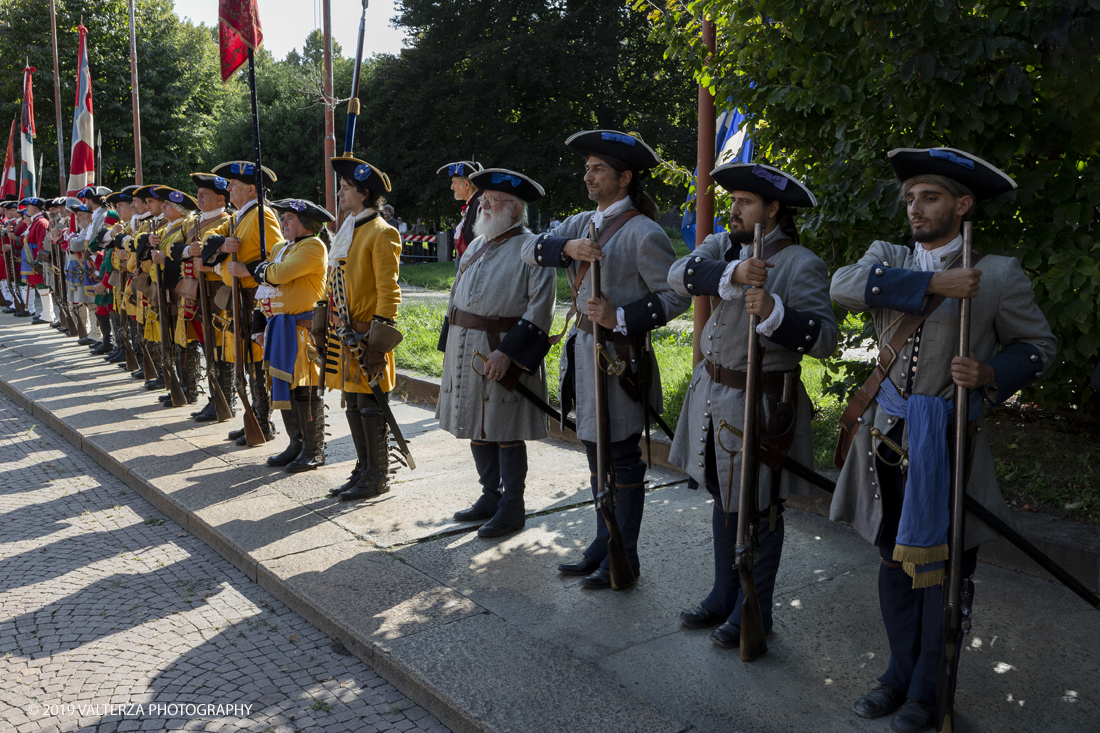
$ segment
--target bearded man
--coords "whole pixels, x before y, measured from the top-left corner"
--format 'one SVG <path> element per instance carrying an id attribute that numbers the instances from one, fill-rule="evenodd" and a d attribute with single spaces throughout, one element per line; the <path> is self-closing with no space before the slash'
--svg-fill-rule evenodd
<path id="1" fill-rule="evenodd" d="M 970 472 L 964 488 L 968 495 L 1007 523 L 1012 521 L 998 487 L 987 434 L 980 428 L 983 403 L 997 405 L 1039 377 L 1055 356 L 1056 341 L 1035 299 L 1031 284 L 1016 258 L 975 253 L 972 267 L 960 268 L 962 221 L 972 217 L 978 201 L 1006 193 L 1017 187 L 1009 176 L 975 155 L 951 148 L 891 150 L 890 162 L 899 179 L 914 242 L 909 247 L 875 240 L 860 261 L 836 271 L 830 288 L 833 300 L 848 310 L 871 313 L 881 349 L 876 373 L 885 377 L 876 391 L 868 379 L 841 418 L 851 443 L 840 474 L 831 507 L 830 519 L 848 522 L 880 551 L 879 600 L 890 648 L 889 663 L 877 686 L 855 702 L 854 711 L 864 718 L 878 718 L 896 712 L 890 726 L 900 733 L 916 733 L 932 726 L 944 632 L 944 567 L 947 559 L 950 516 L 949 430 L 955 384 L 970 391 Z M 967 512 L 962 563 L 967 608 L 973 598 L 978 545 L 997 538 L 992 529 Z M 954 353 L 959 340 L 959 302 L 968 298 L 970 302 L 970 354 L 966 357 Z"/>
<path id="2" fill-rule="evenodd" d="M 527 227 L 527 206 L 545 195 L 541 185 L 515 171 L 494 168 L 472 173 L 469 181 L 481 191 L 479 211 L 473 230 L 475 237 L 460 259 L 449 299 L 448 315 L 439 347 L 445 352 L 442 382 L 436 415 L 442 429 L 461 439 L 469 439 L 482 493 L 472 506 L 453 515 L 458 522 L 489 520 L 478 529 L 479 537 L 496 538 L 523 528 L 525 522 L 524 491 L 528 465 L 525 441 L 547 437 L 547 417 L 537 406 L 520 395 L 512 385 L 517 381 L 545 401 L 548 392 L 543 360 L 550 347 L 549 336 L 556 294 L 555 270 L 522 262 L 524 244 L 536 237 Z"/>

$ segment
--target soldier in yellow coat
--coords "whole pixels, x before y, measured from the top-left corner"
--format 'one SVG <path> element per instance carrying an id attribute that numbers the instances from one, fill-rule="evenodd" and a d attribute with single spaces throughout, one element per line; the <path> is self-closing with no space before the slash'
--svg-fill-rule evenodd
<path id="1" fill-rule="evenodd" d="M 112 311 L 110 315 L 115 336 L 115 350 L 103 358 L 110 363 L 121 363 L 125 361 L 125 340 L 131 336 L 124 303 L 126 294 L 123 287 L 123 273 L 128 255 L 125 245 L 129 232 L 129 224 L 134 215 L 131 203 L 133 199 L 132 193 L 138 186 L 127 186 L 117 192 L 111 193 L 106 199 L 107 203 L 119 213 L 119 222 L 114 225 L 105 237 L 105 246 L 109 246 L 111 261 L 111 278 L 117 285 L 112 285 Z"/>
<path id="2" fill-rule="evenodd" d="M 228 263 L 230 274 L 241 277 L 252 276 L 260 283 L 255 300 L 267 321 L 264 336 L 264 365 L 268 373 L 273 408 L 280 410 L 290 441 L 285 451 L 268 459 L 269 466 L 285 466 L 290 473 L 312 470 L 324 463 L 324 409 L 319 358 L 325 347 L 318 351 L 310 336 L 314 306 L 326 296 L 327 243 L 331 241 L 325 223 L 335 219 L 328 211 L 308 201 L 288 199 L 271 203 L 271 207 L 282 214 L 282 232 L 286 240 L 272 247 L 268 260 L 246 265 L 240 262 Z"/>
<path id="3" fill-rule="evenodd" d="M 331 158 L 334 170 L 340 178 L 339 200 L 346 217 L 333 242 L 328 261 L 331 322 L 327 370 L 333 374 L 328 385 L 341 390 L 358 460 L 356 471 L 347 483 L 329 492 L 345 500 L 365 498 L 389 491 L 389 474 L 387 425 L 377 400 L 386 400 L 395 383 L 395 365 L 392 351 L 381 347 L 376 336 L 393 328 L 401 298 L 398 282 L 401 241 L 399 233 L 380 216 L 384 193 L 391 191 L 388 176 L 366 162 L 352 158 Z M 348 340 L 355 342 L 355 354 L 347 344 Z"/>
<path id="4" fill-rule="evenodd" d="M 194 328 L 188 328 L 189 319 L 185 318 L 186 304 L 178 290 L 184 281 L 181 252 L 194 226 L 194 216 L 198 209 L 197 201 L 187 194 L 166 186 L 160 186 L 153 190 L 158 198 L 165 200 L 162 209 L 167 222 L 167 226 L 152 257 L 162 279 L 161 286 L 166 290 L 165 299 L 169 310 L 162 321 L 163 327 L 168 329 L 167 343 L 169 351 L 166 358 L 177 372 L 188 404 L 198 402 L 199 351 Z M 167 408 L 172 406 L 171 393 L 166 393 L 158 398 Z"/>
<path id="5" fill-rule="evenodd" d="M 282 240 L 280 224 L 277 213 L 269 207 L 263 207 L 263 220 L 260 219 L 258 186 L 267 187 L 278 179 L 266 166 L 258 175 L 254 163 L 234 160 L 215 167 L 212 173 L 228 180 L 228 190 L 231 202 L 237 209 L 236 214 L 225 223 L 213 229 L 207 237 L 208 242 L 215 237 L 220 237 L 222 242 L 218 249 L 221 255 L 236 254 L 236 259 L 247 265 L 264 259 L 261 253 L 260 236 L 261 226 L 264 232 L 265 246 L 269 249 Z M 252 334 L 249 353 L 245 354 L 246 368 L 250 384 L 251 406 L 267 440 L 272 440 L 276 433 L 275 425 L 270 419 L 270 405 L 262 366 L 263 348 L 254 341 L 262 335 L 262 331 Z M 258 284 L 252 275 L 238 278 L 244 304 L 242 311 L 250 318 L 255 306 L 255 294 Z M 232 286 L 233 278 L 224 259 L 216 263 L 215 270 L 221 277 L 223 285 Z M 226 338 L 222 349 L 226 362 L 235 361 L 235 346 L 232 339 Z M 242 445 L 247 445 L 243 429 L 230 431 L 229 438 Z M 241 323 L 241 330 L 246 333 L 252 330 L 252 322 Z M 230 314 L 230 319 L 235 318 L 237 314 Z"/>
<path id="6" fill-rule="evenodd" d="M 153 216 L 145 204 L 143 187 L 137 187 L 131 193 L 132 197 L 131 206 L 134 214 L 124 231 L 125 260 L 122 265 L 125 276 L 124 308 L 133 351 L 140 363 L 142 358 L 144 318 L 144 311 L 140 304 L 140 295 L 134 291 L 133 280 L 140 272 L 137 256 L 138 235 L 146 231 Z M 136 379 L 144 379 L 144 368 L 139 366 L 138 370 L 131 372 L 131 376 Z M 124 256 L 120 252 L 120 260 Z"/>
<path id="7" fill-rule="evenodd" d="M 180 255 L 183 260 L 183 272 L 185 277 L 205 280 L 208 301 L 205 306 L 209 310 L 211 319 L 217 310 L 213 302 L 214 295 L 222 285 L 221 278 L 217 273 L 201 264 L 200 258 L 204 239 L 211 232 L 228 221 L 231 215 L 225 211 L 229 202 L 228 179 L 209 173 L 192 173 L 191 178 L 197 189 L 195 198 L 200 211 Z M 233 365 L 220 358 L 220 344 L 211 344 L 207 353 L 214 356 L 207 359 L 208 382 L 216 382 L 235 416 L 236 395 L 233 389 Z M 199 423 L 218 419 L 212 396 L 205 407 L 191 415 Z M 201 337 L 203 320 L 197 298 L 190 316 L 193 320 L 196 337 Z M 214 389 L 211 383 L 210 392 Z"/>
<path id="8" fill-rule="evenodd" d="M 157 196 L 156 191 L 158 184 L 149 184 L 135 191 L 135 198 L 142 198 L 150 215 L 137 235 L 136 249 L 138 278 L 144 275 L 147 282 L 156 282 L 151 253 L 159 246 L 160 239 L 167 226 L 163 211 L 164 200 Z M 162 372 L 162 361 L 160 341 L 160 315 L 158 305 L 143 292 L 138 294 L 138 303 L 140 310 L 139 320 L 143 325 L 142 334 L 143 346 L 150 354 L 157 371 L 154 375 L 145 374 L 145 389 L 150 390 L 165 389 L 165 381 Z"/>

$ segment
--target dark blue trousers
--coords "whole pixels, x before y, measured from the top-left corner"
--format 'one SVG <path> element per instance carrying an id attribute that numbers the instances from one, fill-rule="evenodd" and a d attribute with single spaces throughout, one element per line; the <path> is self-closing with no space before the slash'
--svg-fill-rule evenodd
<path id="1" fill-rule="evenodd" d="M 708 597 L 702 602 L 702 606 L 727 618 L 727 622 L 739 628 L 744 597 L 739 574 L 735 567 L 736 557 L 736 535 L 738 516 L 735 505 L 727 516 L 723 506 L 712 432 L 708 433 L 706 463 L 706 488 L 714 499 L 712 522 L 715 568 L 714 584 Z M 784 534 L 783 507 L 781 502 L 775 530 L 770 530 L 767 520 L 768 509 L 764 509 L 758 532 L 759 549 L 754 566 L 754 583 L 758 597 L 765 633 L 772 631 L 774 586 L 782 552 Z M 741 477 L 734 475 L 734 481 L 737 486 Z"/>
<path id="2" fill-rule="evenodd" d="M 624 440 L 611 443 L 611 460 L 616 476 L 617 499 L 616 516 L 630 562 L 636 575 L 640 569 L 637 546 L 645 500 L 644 479 L 647 466 L 641 457 L 640 434 L 635 434 Z M 597 527 L 596 538 L 583 553 L 589 559 L 600 562 L 602 567 L 608 568 L 607 548 L 609 533 L 603 518 L 597 513 Z M 582 440 L 585 447 L 591 474 L 591 488 L 594 499 L 597 494 L 597 464 L 596 443 Z"/>
<path id="3" fill-rule="evenodd" d="M 475 509 L 494 513 L 493 519 L 521 529 L 525 523 L 525 508 L 524 501 L 525 481 L 528 470 L 528 460 L 525 442 L 517 441 L 508 443 L 498 442 L 471 441 L 471 449 L 482 489 L 482 494 L 474 505 Z"/>
<path id="4" fill-rule="evenodd" d="M 908 699 L 928 704 L 935 704 L 940 660 L 943 648 L 944 588 L 942 584 L 920 589 L 912 589 L 913 580 L 892 558 L 902 506 L 903 481 L 900 469 L 883 463 L 876 457 L 878 473 L 882 483 L 883 522 L 878 545 L 881 559 L 879 578 L 880 608 L 887 634 L 891 653 L 887 671 L 878 679 L 882 683 L 906 693 Z M 971 578 L 976 568 L 977 547 L 963 554 L 963 574 L 967 579 L 970 594 L 973 599 L 974 587 Z M 879 449 L 891 462 L 895 457 L 883 447 Z"/>

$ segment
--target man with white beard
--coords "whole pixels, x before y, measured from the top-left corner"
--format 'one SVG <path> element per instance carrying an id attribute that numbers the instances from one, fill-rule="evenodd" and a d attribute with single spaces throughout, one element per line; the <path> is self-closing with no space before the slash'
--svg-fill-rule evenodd
<path id="1" fill-rule="evenodd" d="M 440 340 L 440 349 L 445 351 L 443 375 L 436 415 L 442 428 L 458 438 L 469 440 L 483 493 L 472 506 L 453 515 L 458 522 L 489 520 L 477 530 L 481 538 L 501 537 L 525 526 L 524 489 L 528 467 L 525 441 L 547 437 L 547 416 L 512 387 L 517 381 L 544 401 L 548 395 L 543 360 L 550 347 L 549 338 L 556 293 L 555 270 L 523 263 L 521 256 L 524 245 L 535 236 L 527 227 L 527 205 L 545 195 L 541 186 L 526 176 L 508 169 L 484 169 L 469 177 L 482 194 L 474 231 L 476 236 L 460 258 L 448 305 L 448 315 Z"/>

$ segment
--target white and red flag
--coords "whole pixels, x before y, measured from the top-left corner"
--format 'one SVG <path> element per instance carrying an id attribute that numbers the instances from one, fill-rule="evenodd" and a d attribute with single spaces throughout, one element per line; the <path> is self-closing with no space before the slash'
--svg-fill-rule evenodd
<path id="1" fill-rule="evenodd" d="M 257 0 L 219 0 L 219 28 L 222 78 L 224 84 L 247 59 L 249 49 L 255 51 L 262 45 L 263 35 L 258 13 Z"/>
<path id="2" fill-rule="evenodd" d="M 68 195 L 73 196 L 87 186 L 95 184 L 94 120 L 93 115 L 92 88 L 86 43 L 87 39 L 87 28 L 82 25 L 78 25 L 79 42 L 76 91 L 70 165 L 67 186 Z"/>
<path id="3" fill-rule="evenodd" d="M 18 124 L 18 120 L 13 120 L 5 155 L 2 177 L 0 177 L 0 200 L 7 200 L 7 196 L 18 196 L 18 182 L 19 174 L 14 153 L 14 141 Z"/>
<path id="4" fill-rule="evenodd" d="M 34 143 L 35 131 L 33 107 L 32 75 L 37 69 L 28 65 L 25 69 L 24 93 L 21 117 L 21 175 L 19 195 L 20 199 L 37 196 L 37 184 L 34 157 Z"/>

